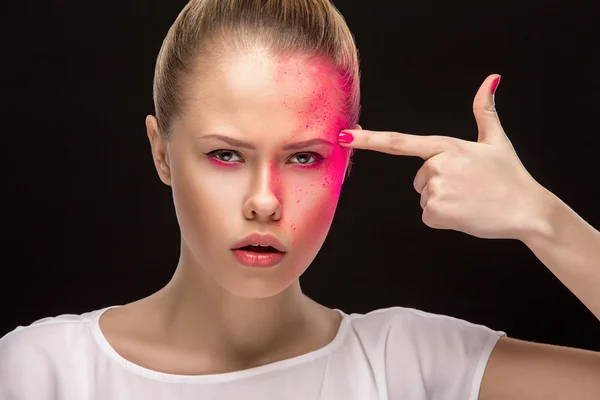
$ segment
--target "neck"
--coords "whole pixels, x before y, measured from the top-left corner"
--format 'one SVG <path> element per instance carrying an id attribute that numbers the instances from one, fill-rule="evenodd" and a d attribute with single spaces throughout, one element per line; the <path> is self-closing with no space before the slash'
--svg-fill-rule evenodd
<path id="1" fill-rule="evenodd" d="M 182 251 L 182 256 L 172 280 L 167 286 L 153 296 L 163 332 L 170 338 L 191 351 L 197 350 L 208 351 L 222 359 L 227 359 L 254 364 L 262 364 L 285 358 L 289 358 L 322 347 L 331 341 L 337 332 L 341 318 L 338 314 L 314 302 L 302 293 L 299 282 L 295 282 L 279 294 L 268 298 L 249 299 L 236 296 L 227 291 L 203 271 L 200 265 L 195 264 L 193 257 Z"/>

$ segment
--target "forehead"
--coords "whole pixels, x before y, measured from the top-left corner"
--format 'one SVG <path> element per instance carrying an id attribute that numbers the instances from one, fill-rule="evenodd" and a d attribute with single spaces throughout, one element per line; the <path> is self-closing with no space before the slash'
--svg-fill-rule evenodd
<path id="1" fill-rule="evenodd" d="M 310 131 L 338 130 L 344 128 L 341 112 L 341 90 L 335 72 L 326 61 L 299 56 L 273 57 L 263 51 L 257 50 L 241 54 L 227 54 L 213 71 L 200 73 L 190 86 L 188 110 L 198 124 L 231 125 L 246 132 L 250 129 L 272 130 L 290 133 L 294 132 L 299 133 Z"/>

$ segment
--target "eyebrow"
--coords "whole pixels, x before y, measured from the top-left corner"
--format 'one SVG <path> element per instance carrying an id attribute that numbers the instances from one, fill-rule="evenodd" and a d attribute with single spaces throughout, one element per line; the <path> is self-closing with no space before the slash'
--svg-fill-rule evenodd
<path id="1" fill-rule="evenodd" d="M 296 150 L 305 148 L 310 147 L 316 145 L 323 145 L 333 146 L 333 143 L 323 139 L 316 138 L 308 140 L 290 143 L 283 146 L 283 150 Z M 200 136 L 199 139 L 216 139 L 235 147 L 245 148 L 254 150 L 256 147 L 246 142 L 226 136 L 217 134 L 211 134 L 209 135 Z"/>

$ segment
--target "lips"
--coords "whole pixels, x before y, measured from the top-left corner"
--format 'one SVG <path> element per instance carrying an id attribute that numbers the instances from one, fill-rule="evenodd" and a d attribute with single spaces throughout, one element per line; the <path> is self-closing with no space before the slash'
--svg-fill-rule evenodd
<path id="1" fill-rule="evenodd" d="M 247 246 L 241 247 L 240 250 L 250 251 L 258 253 L 278 252 L 278 250 L 271 246 L 255 245 L 249 245 Z"/>
<path id="2" fill-rule="evenodd" d="M 234 249 L 236 250 L 232 250 L 234 256 L 239 263 L 247 267 L 256 268 L 264 268 L 273 267 L 281 263 L 284 258 L 286 253 L 275 251 L 262 253 L 239 249 Z"/>
<path id="3" fill-rule="evenodd" d="M 286 253 L 286 247 L 274 236 L 270 235 L 252 234 L 237 242 L 232 249 L 234 257 L 242 264 L 248 267 L 272 267 L 278 265 L 283 259 Z"/>
<path id="4" fill-rule="evenodd" d="M 251 234 L 237 242 L 233 245 L 232 250 L 244 249 L 244 250 L 260 252 L 263 253 L 271 251 L 272 252 L 277 252 L 286 253 L 286 248 L 274 235 L 255 234 Z"/>

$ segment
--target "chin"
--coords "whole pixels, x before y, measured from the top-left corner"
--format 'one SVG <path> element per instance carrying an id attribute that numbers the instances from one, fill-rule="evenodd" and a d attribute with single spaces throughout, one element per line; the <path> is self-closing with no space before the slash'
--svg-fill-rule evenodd
<path id="1" fill-rule="evenodd" d="M 294 266 L 289 263 L 284 262 L 272 268 L 259 269 L 243 267 L 236 266 L 235 271 L 228 276 L 223 276 L 219 283 L 226 291 L 235 296 L 246 299 L 265 299 L 275 297 L 294 287 L 298 282 L 299 278 L 306 269 L 308 265 Z"/>
<path id="2" fill-rule="evenodd" d="M 254 280 L 242 282 L 235 284 L 228 285 L 224 287 L 228 292 L 237 297 L 250 300 L 251 299 L 266 299 L 275 297 L 286 291 L 289 288 L 298 281 L 297 279 L 291 282 L 277 282 L 261 280 Z"/>

